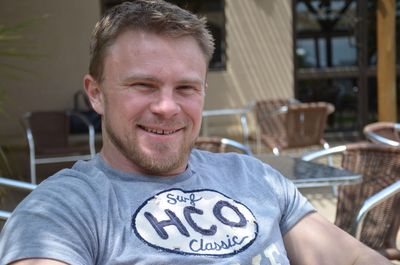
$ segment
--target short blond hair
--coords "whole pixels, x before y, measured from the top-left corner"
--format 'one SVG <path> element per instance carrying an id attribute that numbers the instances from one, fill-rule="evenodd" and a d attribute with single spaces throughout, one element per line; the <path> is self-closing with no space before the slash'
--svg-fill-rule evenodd
<path id="1" fill-rule="evenodd" d="M 90 57 L 89 72 L 96 80 L 100 81 L 103 75 L 104 61 L 106 54 L 107 48 L 110 47 L 121 33 L 127 30 L 142 30 L 170 37 L 176 38 L 184 36 L 191 36 L 196 40 L 204 54 L 207 63 L 210 62 L 214 49 L 214 40 L 206 26 L 206 19 L 203 17 L 199 17 L 192 13 L 177 6 L 162 0 L 136 0 L 131 2 L 125 2 L 112 8 L 97 22 L 92 35 L 90 45 Z"/>

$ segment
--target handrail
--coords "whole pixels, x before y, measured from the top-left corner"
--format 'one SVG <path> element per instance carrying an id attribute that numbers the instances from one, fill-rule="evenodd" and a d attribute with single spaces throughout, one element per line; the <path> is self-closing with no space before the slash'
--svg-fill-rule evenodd
<path id="1" fill-rule="evenodd" d="M 352 235 L 353 235 L 358 239 L 360 239 L 363 223 L 368 212 L 374 208 L 377 205 L 387 199 L 391 197 L 400 192 L 400 180 L 398 180 L 375 194 L 371 196 L 367 199 L 364 202 L 357 215 L 353 224 L 352 231 Z"/>

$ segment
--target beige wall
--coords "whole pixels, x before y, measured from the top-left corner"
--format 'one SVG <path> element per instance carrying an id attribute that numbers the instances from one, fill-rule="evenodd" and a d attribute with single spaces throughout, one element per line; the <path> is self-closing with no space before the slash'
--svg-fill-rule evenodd
<path id="1" fill-rule="evenodd" d="M 206 109 L 228 108 L 240 107 L 258 99 L 294 97 L 293 80 L 292 23 L 291 0 L 226 0 L 226 32 L 228 65 L 226 72 L 209 72 L 209 87 L 206 100 Z M 228 119 L 225 117 L 221 119 L 214 118 L 209 121 L 211 127 L 210 134 L 223 134 L 221 127 L 238 124 L 237 120 Z M 232 130 L 236 132 L 236 128 L 228 128 L 230 136 Z M 212 128 L 216 129 L 215 133 Z"/>
<path id="2" fill-rule="evenodd" d="M 291 0 L 226 0 L 226 32 L 228 65 L 226 72 L 210 72 L 209 77 L 209 87 L 206 108 L 210 109 L 224 107 L 238 107 L 246 104 L 251 100 L 263 98 L 270 98 L 289 97 L 293 96 L 292 36 L 291 19 Z"/>
<path id="3" fill-rule="evenodd" d="M 5 115 L 0 115 L 0 145 L 25 138 L 18 120 L 25 111 L 72 108 L 73 101 L 72 96 L 74 92 L 82 88 L 82 76 L 87 71 L 88 57 L 88 39 L 92 28 L 100 13 L 99 0 L 19 0 L 17 1 L 0 1 L 0 24 L 10 25 L 30 18 L 41 17 L 26 33 L 26 42 L 34 53 L 41 54 L 36 60 L 18 60 L 17 64 L 34 74 L 21 74 L 19 79 L 6 79 L 0 74 L 0 85 L 6 89 Z M 291 0 L 226 0 L 226 33 L 228 62 L 226 71 L 209 73 L 209 87 L 206 98 L 206 109 L 240 107 L 255 99 L 266 98 L 293 97 L 291 6 Z M 217 120 L 217 125 L 225 124 Z"/>
<path id="4" fill-rule="evenodd" d="M 24 40 L 17 43 L 38 56 L 34 59 L 24 60 L 11 60 L 7 61 L 27 70 L 29 74 L 17 72 L 18 78 L 4 77 L 4 70 L 0 69 L 0 87 L 5 89 L 7 98 L 4 105 L 5 111 L 4 115 L 0 115 L 0 143 L 13 141 L 25 137 L 18 120 L 24 112 L 33 110 L 62 109 L 72 108 L 72 94 L 82 88 L 82 76 L 86 72 L 88 61 L 88 41 L 92 28 L 100 13 L 99 0 L 24 0 L 10 1 L 0 0 L 0 24 L 7 25 L 13 25 L 25 20 L 35 19 L 31 26 L 24 31 Z"/>

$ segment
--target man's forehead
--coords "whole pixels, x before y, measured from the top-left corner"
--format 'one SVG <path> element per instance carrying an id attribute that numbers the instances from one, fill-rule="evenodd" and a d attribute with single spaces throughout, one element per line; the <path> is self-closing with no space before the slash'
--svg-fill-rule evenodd
<path id="1" fill-rule="evenodd" d="M 207 62 L 207 58 L 198 41 L 194 36 L 189 35 L 175 36 L 171 36 L 165 33 L 161 33 L 149 30 L 137 29 L 134 28 L 132 29 L 129 28 L 124 30 L 119 33 L 113 42 L 108 45 L 107 50 L 106 56 L 114 49 L 123 44 L 130 46 L 133 48 L 137 47 L 139 43 L 149 43 L 144 47 L 150 46 L 155 43 L 159 42 L 163 42 L 167 43 L 170 42 L 174 43 L 178 43 L 182 42 L 189 45 L 193 44 L 203 56 Z"/>

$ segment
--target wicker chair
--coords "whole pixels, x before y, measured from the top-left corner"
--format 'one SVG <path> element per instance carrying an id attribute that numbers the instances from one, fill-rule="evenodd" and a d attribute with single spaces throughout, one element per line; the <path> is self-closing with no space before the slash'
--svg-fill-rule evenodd
<path id="1" fill-rule="evenodd" d="M 44 164 L 66 162 L 75 161 L 81 159 L 89 159 L 95 156 L 95 148 L 94 129 L 92 124 L 84 117 L 77 112 L 69 111 L 40 111 L 36 112 L 28 112 L 23 117 L 22 123 L 25 129 L 29 148 L 30 160 L 31 182 L 36 185 L 36 164 Z M 69 143 L 70 130 L 70 119 L 71 115 L 80 119 L 87 125 L 88 144 L 84 146 L 74 146 Z"/>
<path id="2" fill-rule="evenodd" d="M 315 152 L 301 157 L 305 160 L 313 160 L 321 157 L 338 153 L 342 153 L 342 167 L 349 170 L 363 174 L 363 179 L 361 183 L 352 185 L 339 186 L 338 191 L 337 211 L 336 213 L 335 224 L 344 230 L 354 235 L 361 241 L 390 259 L 395 260 L 400 260 L 400 251 L 396 245 L 396 237 L 399 230 L 400 220 L 400 149 L 384 145 L 369 143 L 355 143 Z M 359 221 L 362 216 L 362 222 Z"/>
<path id="3" fill-rule="evenodd" d="M 400 147 L 400 125 L 399 123 L 389 122 L 377 122 L 366 125 L 363 130 L 365 137 L 372 142 L 384 144 L 397 147 Z"/>
<path id="4" fill-rule="evenodd" d="M 223 153 L 233 151 L 246 154 L 248 155 L 252 155 L 252 153 L 250 149 L 244 145 L 234 140 L 226 138 L 218 137 L 211 137 L 199 136 L 195 143 L 195 148 L 217 153 Z"/>
<path id="5" fill-rule="evenodd" d="M 272 150 L 275 155 L 279 155 L 282 150 L 293 148 L 299 148 L 319 145 L 328 148 L 328 144 L 323 138 L 324 131 L 326 126 L 327 116 L 335 110 L 332 104 L 324 102 L 300 103 L 294 103 L 286 100 L 264 100 L 256 102 L 255 107 L 255 111 L 258 125 L 259 125 L 261 141 Z"/>

